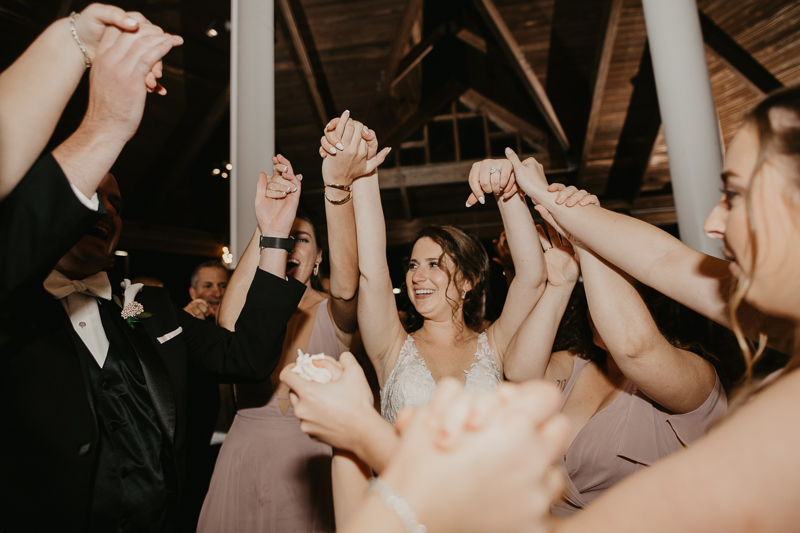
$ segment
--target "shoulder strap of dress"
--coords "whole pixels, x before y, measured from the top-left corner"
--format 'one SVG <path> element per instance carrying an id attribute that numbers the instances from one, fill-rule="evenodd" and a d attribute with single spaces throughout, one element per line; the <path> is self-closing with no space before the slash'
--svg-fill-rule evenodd
<path id="1" fill-rule="evenodd" d="M 578 376 L 589 361 L 589 360 L 576 356 L 573 360 L 573 367 L 572 372 L 563 391 L 562 390 L 560 401 L 559 411 L 562 409 L 573 388 Z"/>

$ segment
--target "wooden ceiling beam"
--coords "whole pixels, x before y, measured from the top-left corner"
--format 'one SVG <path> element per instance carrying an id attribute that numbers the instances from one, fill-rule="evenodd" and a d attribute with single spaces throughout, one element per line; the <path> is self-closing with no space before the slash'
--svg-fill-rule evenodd
<path id="1" fill-rule="evenodd" d="M 469 89 L 459 97 L 460 102 L 472 110 L 476 110 L 485 114 L 494 122 L 502 128 L 511 131 L 518 131 L 531 144 L 540 151 L 547 152 L 547 144 L 548 134 L 537 127 L 522 119 L 499 104 L 482 95 L 474 89 Z"/>
<path id="2" fill-rule="evenodd" d="M 632 200 L 637 197 L 661 126 L 661 119 L 649 46 L 645 44 L 638 74 L 632 81 L 634 86 L 625 120 L 617 146 L 613 164 L 608 177 L 604 196 L 614 198 L 624 198 Z"/>
<path id="3" fill-rule="evenodd" d="M 519 76 L 525 87 L 533 99 L 563 151 L 568 151 L 570 144 L 545 90 L 503 19 L 493 0 L 473 0 L 487 25 L 499 43 L 514 70 Z"/>
<path id="4" fill-rule="evenodd" d="M 742 47 L 730 36 L 714 23 L 712 19 L 699 9 L 701 27 L 705 43 L 712 53 L 734 72 L 746 83 L 757 92 L 765 94 L 784 86 L 777 78 Z"/>
<path id="5" fill-rule="evenodd" d="M 379 177 L 380 189 L 404 189 L 418 187 L 453 184 L 461 184 L 466 182 L 473 164 L 482 160 L 471 160 L 458 162 L 438 163 L 409 167 L 396 167 L 379 170 Z M 540 154 L 522 154 L 522 159 L 533 156 L 543 165 L 546 174 L 554 175 L 563 173 L 567 170 L 560 168 L 552 168 L 549 154 L 542 153 Z M 323 194 L 324 188 L 304 190 L 304 194 Z"/>
<path id="6" fill-rule="evenodd" d="M 313 52 L 316 56 L 316 48 L 301 3 L 296 0 L 277 0 L 279 6 L 290 35 L 293 48 L 299 62 L 307 90 L 309 91 L 315 112 L 320 127 L 324 127 L 331 118 L 338 115 L 320 61 L 313 61 L 311 56 Z M 306 32 L 307 36 L 301 30 L 301 23 Z"/>
<path id="7" fill-rule="evenodd" d="M 399 62 L 396 68 L 397 75 L 388 83 L 390 90 L 396 86 L 400 81 L 432 51 L 435 44 L 446 34 L 446 28 L 441 26 L 429 36 L 413 47 Z"/>
<path id="8" fill-rule="evenodd" d="M 607 20 L 602 38 L 602 44 L 598 56 L 595 80 L 591 105 L 580 162 L 580 168 L 577 179 L 577 185 L 580 187 L 588 158 L 591 152 L 600 116 L 600 112 L 614 48 L 615 41 L 623 4 L 623 0 L 611 0 L 608 5 Z"/>
<path id="9" fill-rule="evenodd" d="M 423 0 L 408 0 L 404 15 L 386 62 L 386 69 L 384 75 L 384 82 L 381 86 L 381 90 L 378 100 L 383 100 L 387 95 L 393 86 L 401 59 L 403 58 L 405 49 L 409 42 L 409 40 L 414 23 L 421 18 L 421 13 Z"/>

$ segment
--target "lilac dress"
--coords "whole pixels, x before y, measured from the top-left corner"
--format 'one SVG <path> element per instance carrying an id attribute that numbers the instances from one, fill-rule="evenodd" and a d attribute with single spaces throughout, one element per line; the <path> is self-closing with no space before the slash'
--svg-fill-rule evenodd
<path id="1" fill-rule="evenodd" d="M 289 399 L 274 395 L 271 380 L 262 383 L 235 385 L 235 392 L 238 411 L 221 449 L 199 520 L 197 532 L 254 533 L 325 533 L 334 531 L 334 524 L 331 479 L 331 447 L 312 439 L 300 431 L 300 421 L 295 417 L 291 405 L 285 416 L 280 412 L 279 399 Z M 325 300 L 318 307 L 307 351 L 312 354 L 324 353 L 338 359 L 339 350 L 334 327 Z"/>
<path id="2" fill-rule="evenodd" d="M 553 505 L 552 510 L 556 516 L 568 516 L 585 507 L 609 488 L 629 475 L 694 442 L 724 413 L 727 407 L 726 395 L 717 376 L 714 388 L 704 403 L 693 411 L 679 415 L 671 414 L 642 394 L 632 382 L 628 381 L 624 388 L 612 402 L 593 416 L 580 431 L 561 460 L 561 467 L 567 473 L 565 499 Z M 561 396 L 561 408 L 565 405 L 580 372 L 589 361 L 575 357 L 572 373 Z"/>

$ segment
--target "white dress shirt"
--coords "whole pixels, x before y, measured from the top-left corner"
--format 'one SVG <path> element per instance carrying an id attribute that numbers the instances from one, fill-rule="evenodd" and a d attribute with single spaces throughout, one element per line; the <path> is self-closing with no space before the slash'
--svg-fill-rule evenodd
<path id="1" fill-rule="evenodd" d="M 69 318 L 74 329 L 102 369 L 108 353 L 109 343 L 103 327 L 97 297 L 76 292 L 72 292 L 65 297 L 59 298 Z M 45 287 L 48 292 L 53 293 L 52 287 L 59 284 L 69 284 L 69 279 L 58 271 L 53 271 L 44 282 Z M 111 290 L 106 273 L 102 272 L 94 276 L 104 278 L 107 287 L 107 294 L 110 298 Z"/>

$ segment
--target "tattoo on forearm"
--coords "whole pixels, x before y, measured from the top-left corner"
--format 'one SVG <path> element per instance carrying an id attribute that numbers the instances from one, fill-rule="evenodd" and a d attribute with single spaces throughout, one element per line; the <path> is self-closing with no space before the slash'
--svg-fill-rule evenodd
<path id="1" fill-rule="evenodd" d="M 568 380 L 556 380 L 556 384 L 558 388 L 562 391 L 565 389 L 566 384 Z"/>

